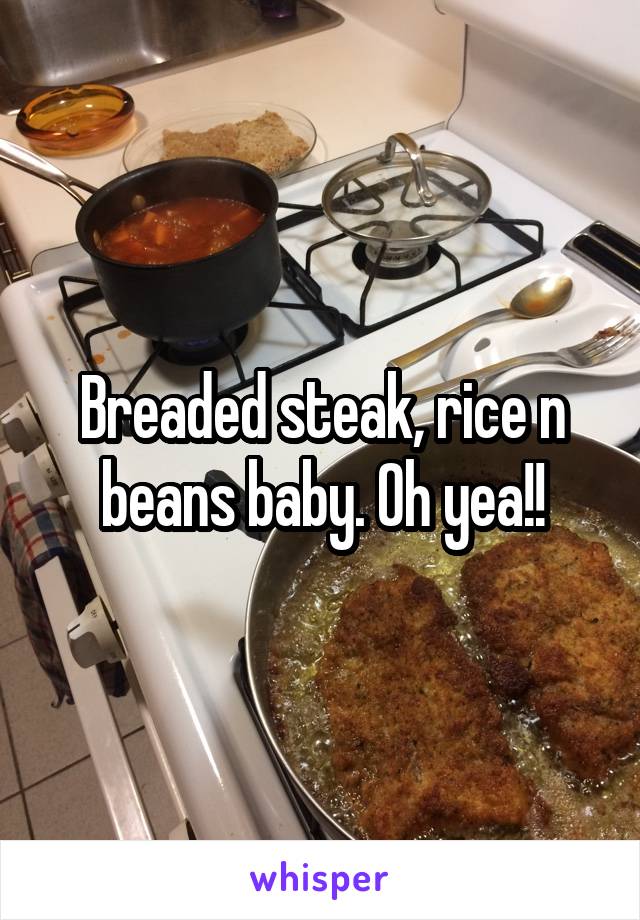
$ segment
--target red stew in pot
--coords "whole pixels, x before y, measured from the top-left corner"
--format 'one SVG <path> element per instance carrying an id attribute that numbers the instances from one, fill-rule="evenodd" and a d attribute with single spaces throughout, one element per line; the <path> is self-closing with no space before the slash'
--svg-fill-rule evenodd
<path id="1" fill-rule="evenodd" d="M 121 221 L 103 235 L 99 245 L 101 252 L 109 258 L 135 264 L 171 264 L 203 258 L 232 246 L 251 234 L 264 221 L 264 214 L 252 206 L 236 200 L 210 197 L 196 197 L 161 203 L 138 211 Z"/>

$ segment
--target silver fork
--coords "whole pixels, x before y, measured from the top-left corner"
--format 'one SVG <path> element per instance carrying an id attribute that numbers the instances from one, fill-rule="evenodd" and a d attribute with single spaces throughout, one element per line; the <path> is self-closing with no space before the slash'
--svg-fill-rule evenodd
<path id="1" fill-rule="evenodd" d="M 555 351 L 532 353 L 516 356 L 429 387 L 417 390 L 414 394 L 417 398 L 417 403 L 422 403 L 440 394 L 456 391 L 463 380 L 486 381 L 514 368 L 536 364 L 551 364 L 582 368 L 592 367 L 604 363 L 621 354 L 633 344 L 640 330 L 640 318 L 630 315 L 605 331 L 597 333 L 591 338 L 578 344 Z"/>

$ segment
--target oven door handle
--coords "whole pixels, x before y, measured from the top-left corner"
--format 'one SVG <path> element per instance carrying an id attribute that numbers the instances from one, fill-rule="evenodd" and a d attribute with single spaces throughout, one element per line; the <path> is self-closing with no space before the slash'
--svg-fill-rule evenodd
<path id="1" fill-rule="evenodd" d="M 115 832 L 119 839 L 151 840 L 155 837 L 118 728 L 96 667 L 82 668 L 74 660 L 67 639 L 67 626 L 78 614 L 60 559 L 54 558 L 35 571 L 42 597 L 54 634 L 93 762 Z"/>

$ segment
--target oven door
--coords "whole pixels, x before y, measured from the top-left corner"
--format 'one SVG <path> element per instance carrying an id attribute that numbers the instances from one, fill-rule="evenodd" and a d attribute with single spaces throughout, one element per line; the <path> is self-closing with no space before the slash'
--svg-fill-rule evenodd
<path id="1" fill-rule="evenodd" d="M 109 639 L 108 631 L 112 623 L 104 600 L 105 594 L 86 542 L 80 529 L 68 496 L 58 495 L 57 499 L 65 509 L 73 532 L 96 590 L 96 600 L 88 606 L 86 620 L 101 616 L 103 629 L 92 632 L 78 613 L 60 560 L 56 557 L 37 570 L 36 577 L 74 699 L 76 708 L 115 834 L 119 839 L 138 840 L 154 839 L 154 834 L 137 781 L 96 666 L 102 657 L 121 660 L 164 780 L 176 811 L 176 824 L 169 838 L 184 839 L 192 836 L 180 796 L 140 689 L 136 676 L 121 639 L 115 631 Z M 25 457 L 5 444 L 0 451 L 0 463 L 7 482 L 19 482 L 30 478 L 30 488 L 45 487 L 25 465 Z M 78 628 L 84 640 L 78 640 Z"/>

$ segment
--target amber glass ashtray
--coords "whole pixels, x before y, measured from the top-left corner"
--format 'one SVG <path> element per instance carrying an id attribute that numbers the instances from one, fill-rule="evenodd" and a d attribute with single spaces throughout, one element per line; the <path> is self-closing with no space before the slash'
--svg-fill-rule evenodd
<path id="1" fill-rule="evenodd" d="M 21 134 L 27 138 L 32 146 L 40 151 L 62 155 L 95 148 L 113 140 L 133 115 L 134 105 L 132 97 L 120 87 L 90 83 L 51 90 L 35 98 L 26 104 L 17 115 L 16 125 Z"/>

